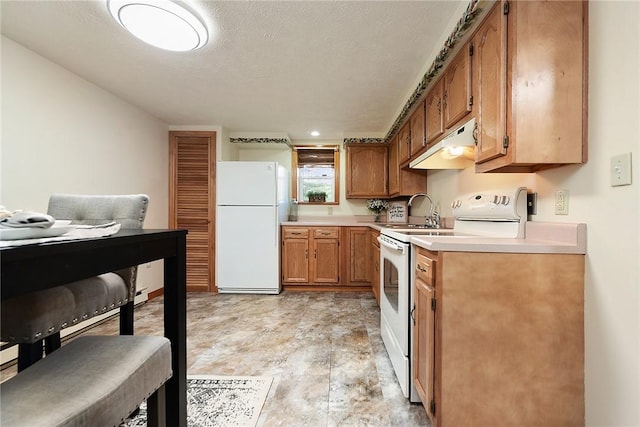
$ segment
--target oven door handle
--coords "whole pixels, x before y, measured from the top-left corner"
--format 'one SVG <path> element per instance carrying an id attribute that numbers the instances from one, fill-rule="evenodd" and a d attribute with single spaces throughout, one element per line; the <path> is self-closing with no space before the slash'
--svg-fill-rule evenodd
<path id="1" fill-rule="evenodd" d="M 405 249 L 405 247 L 400 245 L 396 245 L 387 241 L 382 239 L 378 236 L 377 239 L 379 243 L 387 248 L 398 251 L 403 253 Z"/>

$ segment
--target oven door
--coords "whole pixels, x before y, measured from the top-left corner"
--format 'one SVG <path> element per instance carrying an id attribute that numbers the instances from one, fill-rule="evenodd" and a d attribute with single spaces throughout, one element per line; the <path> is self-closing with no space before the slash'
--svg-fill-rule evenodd
<path id="1" fill-rule="evenodd" d="M 410 245 L 382 235 L 378 237 L 380 244 L 381 270 L 380 274 L 381 292 L 380 300 L 381 312 L 381 335 L 395 371 L 402 390 L 405 397 L 408 397 L 409 385 L 409 279 Z"/>

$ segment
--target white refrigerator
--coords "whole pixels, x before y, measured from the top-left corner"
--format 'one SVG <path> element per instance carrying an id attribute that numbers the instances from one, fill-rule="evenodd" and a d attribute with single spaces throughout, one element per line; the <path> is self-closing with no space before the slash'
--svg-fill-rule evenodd
<path id="1" fill-rule="evenodd" d="M 220 293 L 246 293 L 277 294 L 281 291 L 280 270 L 280 223 L 288 219 L 289 193 L 289 181 L 287 169 L 274 162 L 240 161 L 217 161 L 216 180 L 216 276 L 217 286 Z"/>

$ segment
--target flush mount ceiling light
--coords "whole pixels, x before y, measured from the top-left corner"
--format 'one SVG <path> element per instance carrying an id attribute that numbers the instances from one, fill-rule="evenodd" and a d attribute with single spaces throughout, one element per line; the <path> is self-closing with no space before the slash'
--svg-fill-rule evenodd
<path id="1" fill-rule="evenodd" d="M 314 131 L 309 132 L 310 135 L 316 137 L 320 135 L 320 132 L 316 130 L 312 130 Z"/>
<path id="2" fill-rule="evenodd" d="M 145 42 L 156 47 L 172 51 L 188 51 L 195 50 L 205 45 L 208 40 L 208 31 L 200 17 L 183 2 L 166 0 L 107 0 L 108 9 L 116 21 L 135 36 Z"/>

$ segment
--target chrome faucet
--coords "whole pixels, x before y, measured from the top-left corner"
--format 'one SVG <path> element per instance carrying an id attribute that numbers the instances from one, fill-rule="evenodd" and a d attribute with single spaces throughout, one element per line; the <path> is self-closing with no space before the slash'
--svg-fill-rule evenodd
<path id="1" fill-rule="evenodd" d="M 425 220 L 425 226 L 428 228 L 440 228 L 440 216 L 438 212 L 434 212 L 434 205 L 433 201 L 429 195 L 425 193 L 417 193 L 412 195 L 409 200 L 407 205 L 409 208 L 412 206 L 412 203 L 415 198 L 421 196 L 425 197 L 430 203 L 429 214 Z M 410 214 L 410 208 L 408 213 Z"/>

